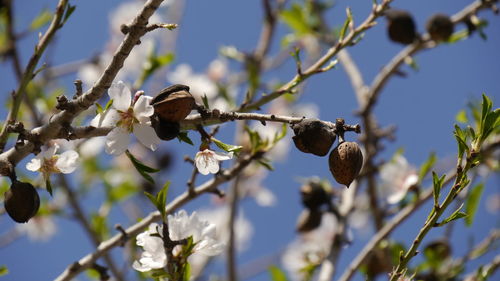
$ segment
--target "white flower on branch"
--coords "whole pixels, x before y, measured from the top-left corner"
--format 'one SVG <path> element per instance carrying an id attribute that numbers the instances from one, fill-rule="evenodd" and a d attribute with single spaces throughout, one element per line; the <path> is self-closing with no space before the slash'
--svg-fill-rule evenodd
<path id="1" fill-rule="evenodd" d="M 391 161 L 383 165 L 380 171 L 380 175 L 382 180 L 382 186 L 383 190 L 386 194 L 387 202 L 391 204 L 395 204 L 402 200 L 405 196 L 410 188 L 418 182 L 418 177 L 417 172 L 415 168 L 409 164 L 405 157 L 400 154 L 396 154 Z"/>
<path id="2" fill-rule="evenodd" d="M 183 209 L 175 214 L 168 216 L 168 220 L 169 238 L 173 241 L 178 241 L 192 237 L 194 245 L 191 255 L 198 253 L 203 255 L 212 256 L 220 254 L 224 248 L 224 243 L 220 243 L 216 235 L 216 226 L 206 221 L 201 221 L 196 212 L 193 212 L 190 217 Z M 167 263 L 167 256 L 163 239 L 163 226 L 155 223 L 151 223 L 147 231 L 136 236 L 136 244 L 142 247 L 144 251 L 139 259 L 133 262 L 133 268 L 138 271 L 144 272 L 165 267 Z M 180 244 L 173 249 L 173 255 L 183 253 L 179 250 Z"/>
<path id="3" fill-rule="evenodd" d="M 195 211 L 189 217 L 186 211 L 182 210 L 173 215 L 168 215 L 169 236 L 173 241 L 180 240 L 190 237 L 192 237 L 195 244 L 193 252 L 203 254 L 208 256 L 212 256 L 220 254 L 224 248 L 225 244 L 220 242 L 217 238 L 216 233 L 216 225 L 200 219 L 198 215 Z"/>
<path id="4" fill-rule="evenodd" d="M 136 240 L 136 244 L 144 249 L 139 260 L 134 261 L 133 268 L 138 271 L 143 272 L 149 271 L 153 269 L 159 269 L 165 267 L 167 263 L 167 258 L 164 246 L 162 235 L 163 231 L 163 227 L 155 223 L 151 223 L 147 231 L 141 233 L 137 235 Z"/>
<path id="5" fill-rule="evenodd" d="M 216 174 L 220 169 L 219 165 L 219 161 L 230 160 L 233 156 L 233 152 L 228 153 L 216 152 L 209 149 L 205 149 L 205 150 L 197 152 L 195 159 L 195 163 L 196 167 L 200 173 L 204 175 L 208 175 L 209 173 Z"/>
<path id="6" fill-rule="evenodd" d="M 133 133 L 142 144 L 152 150 L 156 150 L 157 146 L 160 142 L 160 140 L 151 126 L 150 116 L 154 115 L 154 107 L 150 104 L 153 97 L 145 96 L 141 90 L 135 94 L 134 99 L 132 99 L 131 93 L 127 86 L 121 81 L 113 83 L 108 91 L 110 97 L 113 101 L 112 105 L 102 114 L 98 114 L 90 124 L 96 127 L 111 126 L 115 128 L 107 135 L 105 149 L 108 154 L 119 155 L 123 153 L 128 147 L 130 140 L 130 133 Z"/>
<path id="7" fill-rule="evenodd" d="M 73 150 L 68 150 L 61 154 L 55 154 L 59 148 L 59 144 L 54 144 L 46 149 L 42 149 L 42 151 L 34 158 L 26 164 L 26 168 L 31 171 L 37 171 L 43 174 L 44 180 L 48 180 L 51 173 L 61 173 L 68 174 L 73 172 L 77 168 L 79 154 Z"/>

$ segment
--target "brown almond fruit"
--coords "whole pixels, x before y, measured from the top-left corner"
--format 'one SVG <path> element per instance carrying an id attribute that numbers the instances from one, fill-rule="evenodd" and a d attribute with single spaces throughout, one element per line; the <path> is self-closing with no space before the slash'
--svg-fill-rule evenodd
<path id="1" fill-rule="evenodd" d="M 442 14 L 435 14 L 428 19 L 426 26 L 426 28 L 431 38 L 435 41 L 447 41 L 454 32 L 454 25 L 449 16 Z"/>
<path id="2" fill-rule="evenodd" d="M 311 231 L 317 228 L 321 223 L 323 212 L 320 210 L 318 210 L 304 209 L 300 215 L 299 215 L 296 228 L 298 232 L 306 232 Z"/>
<path id="3" fill-rule="evenodd" d="M 40 199 L 38 194 L 35 188 L 30 183 L 20 182 L 15 180 L 12 184 L 9 190 L 4 193 L 4 203 L 5 209 L 11 218 L 15 221 L 19 223 L 25 223 L 29 221 L 38 211 L 40 204 Z"/>
<path id="4" fill-rule="evenodd" d="M 387 32 L 390 39 L 394 42 L 400 43 L 405 45 L 413 43 L 418 37 L 416 30 L 416 26 L 412 16 L 409 12 L 402 10 L 391 9 L 384 12 L 388 22 Z"/>
<path id="5" fill-rule="evenodd" d="M 156 114 L 162 119 L 166 121 L 173 122 L 178 122 L 186 118 L 187 115 L 191 112 L 194 107 L 195 103 L 194 97 L 190 94 L 188 86 L 179 84 L 170 86 L 164 89 L 153 99 L 151 103 L 154 108 Z"/>
<path id="6" fill-rule="evenodd" d="M 319 156 L 325 156 L 329 151 L 336 137 L 331 128 L 327 126 L 324 122 L 316 119 L 305 119 L 300 122 L 292 125 L 292 128 L 295 134 L 292 138 L 296 147 L 301 151 L 305 153 L 310 153 Z"/>
<path id="7" fill-rule="evenodd" d="M 361 151 L 357 143 L 353 142 L 342 142 L 330 153 L 329 160 L 329 167 L 332 174 L 335 179 L 338 183 L 346 185 L 348 187 L 352 182 L 358 175 L 361 170 L 363 163 L 363 156 Z"/>

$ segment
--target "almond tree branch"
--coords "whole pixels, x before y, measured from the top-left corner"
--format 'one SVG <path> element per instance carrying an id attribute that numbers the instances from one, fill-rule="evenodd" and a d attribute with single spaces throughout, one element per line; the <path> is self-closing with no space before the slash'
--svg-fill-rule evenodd
<path id="1" fill-rule="evenodd" d="M 217 189 L 218 186 L 232 179 L 254 160 L 260 158 L 264 152 L 258 152 L 252 155 L 247 155 L 239 159 L 238 161 L 231 169 L 223 171 L 215 176 L 214 178 L 196 187 L 193 192 L 187 191 L 175 198 L 171 203 L 166 206 L 166 213 L 168 214 L 179 208 L 193 199 L 206 192 L 212 192 Z M 55 280 L 57 281 L 70 280 L 83 271 L 91 267 L 97 259 L 114 248 L 119 246 L 123 241 L 123 234 L 119 233 L 105 241 L 101 242 L 95 251 L 85 256 L 78 261 L 67 267 L 64 272 L 59 275 Z M 124 231 L 129 238 L 135 236 L 148 227 L 151 222 L 161 219 L 160 211 L 155 211 L 146 216 L 139 222 L 131 226 Z"/>
<path id="2" fill-rule="evenodd" d="M 381 91 L 389 79 L 398 69 L 404 61 L 406 57 L 409 57 L 424 49 L 430 49 L 435 47 L 438 45 L 431 39 L 428 33 L 422 35 L 422 40 L 419 40 L 403 49 L 381 70 L 375 78 L 366 94 L 366 100 L 360 112 L 362 116 L 369 113 L 376 102 Z M 498 2 L 498 0 L 477 0 L 472 3 L 451 17 L 452 22 L 456 25 L 456 24 L 464 21 L 481 10 L 491 8 L 493 3 Z"/>
<path id="3" fill-rule="evenodd" d="M 58 178 L 61 185 L 68 198 L 68 200 L 75 213 L 75 217 L 80 223 L 95 247 L 99 245 L 100 241 L 99 237 L 93 229 L 85 213 L 77 200 L 77 196 L 70 187 L 65 175 L 63 174 L 59 174 Z M 120 271 L 109 253 L 103 254 L 103 258 L 112 273 L 117 280 L 125 280 L 124 276 Z"/>
<path id="4" fill-rule="evenodd" d="M 375 21 L 393 0 L 383 0 L 381 4 L 374 5 L 372 11 L 365 21 L 351 31 L 341 40 L 337 42 L 337 44 L 332 47 L 320 58 L 312 65 L 301 73 L 296 75 L 293 79 L 275 91 L 269 94 L 263 96 L 255 102 L 245 105 L 236 111 L 246 112 L 258 109 L 262 106 L 286 93 L 290 93 L 295 87 L 309 77 L 317 73 L 322 72 L 322 68 L 342 49 L 352 44 L 360 34 L 372 27 L 376 24 Z"/>
<path id="5" fill-rule="evenodd" d="M 44 143 L 49 140 L 55 138 L 60 134 L 60 130 L 69 125 L 78 114 L 87 109 L 100 98 L 109 87 L 131 51 L 145 33 L 148 20 L 159 6 L 163 0 L 149 0 L 138 14 L 129 27 L 129 31 L 115 53 L 111 61 L 93 87 L 82 95 L 73 100 L 69 101 L 66 109 L 54 115 L 51 119 L 49 123 L 31 130 L 32 135 L 37 137 L 37 143 Z M 0 154 L 0 174 L 7 175 L 12 172 L 16 164 L 33 151 L 35 144 L 33 141 L 28 141 L 21 145 L 10 149 Z M 41 50 L 46 46 L 48 39 L 44 36 L 36 49 L 33 62 L 29 64 L 25 76 L 27 72 L 32 73 L 35 64 L 38 60 Z M 62 17 L 62 12 L 59 13 L 59 8 L 62 4 L 66 4 L 68 0 L 61 0 L 53 23 L 49 29 L 51 35 L 53 35 L 53 26 L 60 22 L 60 17 Z M 0 148 L 4 147 L 7 134 L 5 133 L 4 139 L 0 139 Z M 31 77 L 21 84 L 23 89 Z M 13 120 L 10 116 L 7 120 Z M 18 111 L 12 109 L 13 113 Z M 23 92 L 18 90 L 16 93 Z M 4 141 L 2 146 L 2 140 Z"/>
<path id="6" fill-rule="evenodd" d="M 8 136 L 7 125 L 16 121 L 20 106 L 25 94 L 25 89 L 29 82 L 33 79 L 36 67 L 43 53 L 58 29 L 62 27 L 64 19 L 63 20 L 64 13 L 68 5 L 68 0 L 60 0 L 56 8 L 54 16 L 48 29 L 40 39 L 24 71 L 18 86 L 17 90 L 13 93 L 12 98 L 13 99 L 12 106 L 4 123 L 4 126 L 0 132 L 0 152 L 3 152 L 7 141 Z"/>

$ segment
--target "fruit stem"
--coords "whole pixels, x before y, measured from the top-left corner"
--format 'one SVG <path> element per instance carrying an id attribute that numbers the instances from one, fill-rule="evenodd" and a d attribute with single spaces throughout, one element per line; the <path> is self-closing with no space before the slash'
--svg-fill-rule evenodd
<path id="1" fill-rule="evenodd" d="M 342 118 L 337 118 L 335 124 L 335 132 L 337 135 L 339 139 L 339 144 L 343 143 L 345 141 L 344 137 L 345 129 L 344 130 L 345 120 Z"/>

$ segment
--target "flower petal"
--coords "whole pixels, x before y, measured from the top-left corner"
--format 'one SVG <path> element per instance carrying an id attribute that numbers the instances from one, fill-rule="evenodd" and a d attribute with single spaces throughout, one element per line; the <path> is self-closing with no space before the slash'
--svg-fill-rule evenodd
<path id="1" fill-rule="evenodd" d="M 100 121 L 99 127 L 104 127 L 115 126 L 117 123 L 121 118 L 121 117 L 118 111 L 112 108 L 111 108 L 107 110 L 106 110 Z"/>
<path id="2" fill-rule="evenodd" d="M 112 106 L 116 109 L 122 111 L 127 111 L 131 104 L 132 99 L 130 90 L 128 88 L 122 81 L 118 81 L 117 83 L 113 83 L 110 88 L 109 87 L 108 93 L 111 99 L 113 99 L 113 104 Z"/>
<path id="3" fill-rule="evenodd" d="M 134 105 L 133 112 L 134 110 L 134 115 L 141 124 L 145 124 L 150 123 L 150 118 L 154 113 L 154 109 L 152 105 L 150 105 L 153 97 L 141 95 L 138 99 Z"/>
<path id="4" fill-rule="evenodd" d="M 153 151 L 155 151 L 157 147 L 161 141 L 152 127 L 148 125 L 144 124 L 139 124 L 135 123 L 133 128 L 134 134 L 141 143 Z"/>
<path id="5" fill-rule="evenodd" d="M 107 135 L 106 142 L 106 146 L 105 151 L 109 154 L 115 155 L 119 155 L 123 153 L 127 149 L 130 139 L 129 133 L 127 131 L 120 127 L 116 127 Z"/>
<path id="6" fill-rule="evenodd" d="M 197 153 L 195 159 L 195 164 L 199 172 L 204 175 L 208 175 L 210 173 L 216 174 L 219 170 L 219 164 L 217 160 L 215 159 L 215 155 L 213 151 L 207 149 L 205 150 Z"/>
<path id="7" fill-rule="evenodd" d="M 399 202 L 404 198 L 407 193 L 407 190 L 401 189 L 391 194 L 391 195 L 387 197 L 387 202 L 390 204 L 395 204 Z"/>
<path id="8" fill-rule="evenodd" d="M 26 164 L 26 169 L 30 170 L 31 171 L 37 171 L 41 168 L 42 164 L 42 160 L 41 157 L 38 156 L 32 159 L 31 160 L 31 161 Z"/>
<path id="9" fill-rule="evenodd" d="M 68 150 L 60 155 L 57 160 L 55 164 L 56 166 L 61 172 L 62 173 L 66 174 L 71 173 L 76 169 L 79 155 L 76 151 L 70 150 Z"/>
<path id="10" fill-rule="evenodd" d="M 233 152 L 226 153 L 220 152 L 213 152 L 215 153 L 214 158 L 219 161 L 229 160 L 233 158 Z"/>

